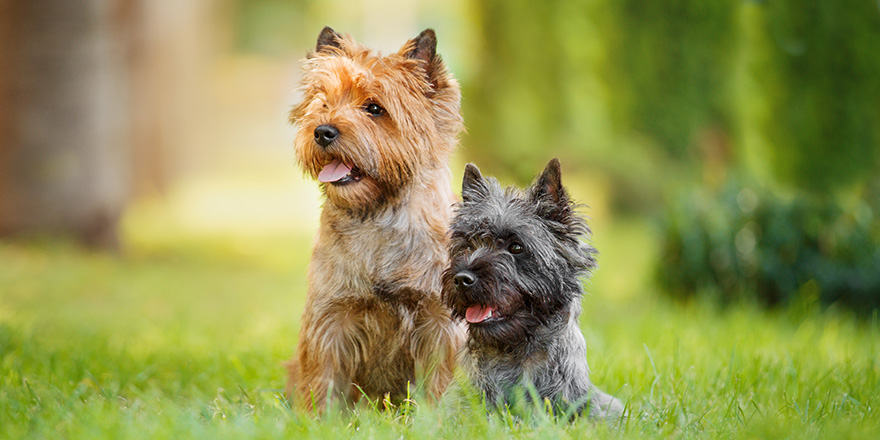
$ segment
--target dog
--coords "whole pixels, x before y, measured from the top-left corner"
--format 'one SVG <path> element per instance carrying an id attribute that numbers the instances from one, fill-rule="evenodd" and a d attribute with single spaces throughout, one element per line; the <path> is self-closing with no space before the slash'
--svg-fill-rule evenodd
<path id="1" fill-rule="evenodd" d="M 514 187 L 503 188 L 494 178 L 484 178 L 476 166 L 468 164 L 464 172 L 462 198 L 451 226 L 450 265 L 443 275 L 443 298 L 457 320 L 467 321 L 468 330 L 460 361 L 463 369 L 475 389 L 484 395 L 488 407 L 513 406 L 518 398 L 549 400 L 556 408 L 600 419 L 618 419 L 625 409 L 617 399 L 597 389 L 590 381 L 584 338 L 578 326 L 583 290 L 581 281 L 596 265 L 594 247 L 581 241 L 591 235 L 587 224 L 575 211 L 576 207 L 561 182 L 560 163 L 553 158 L 531 187 L 523 192 Z M 538 395 L 532 397 L 527 393 L 530 389 Z"/>
<path id="2" fill-rule="evenodd" d="M 436 35 L 428 28 L 391 55 L 381 56 L 326 26 L 320 33 L 315 49 L 305 59 L 302 102 L 292 109 L 290 119 L 297 127 L 295 146 L 297 160 L 307 176 L 319 180 L 325 201 L 308 271 L 308 291 L 296 353 L 288 364 L 287 394 L 297 405 L 323 412 L 332 401 L 348 406 L 362 397 L 404 399 L 416 387 L 433 399 L 439 397 L 452 379 L 456 353 L 465 339 L 465 326 L 455 321 L 440 298 L 442 273 L 448 265 L 447 234 L 455 197 L 450 188 L 451 174 L 447 163 L 463 128 L 459 86 L 436 52 Z"/>

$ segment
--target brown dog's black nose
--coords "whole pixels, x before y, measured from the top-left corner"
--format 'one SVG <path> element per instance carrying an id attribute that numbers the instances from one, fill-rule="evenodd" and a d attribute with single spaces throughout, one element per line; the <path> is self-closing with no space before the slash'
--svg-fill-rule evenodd
<path id="1" fill-rule="evenodd" d="M 468 271 L 461 271 L 454 276 L 453 281 L 455 286 L 461 288 L 468 288 L 472 286 L 475 282 L 476 278 L 474 274 Z"/>
<path id="2" fill-rule="evenodd" d="M 317 127 L 314 132 L 315 140 L 320 146 L 325 147 L 331 143 L 338 137 L 339 133 L 338 129 L 334 125 L 324 124 Z"/>

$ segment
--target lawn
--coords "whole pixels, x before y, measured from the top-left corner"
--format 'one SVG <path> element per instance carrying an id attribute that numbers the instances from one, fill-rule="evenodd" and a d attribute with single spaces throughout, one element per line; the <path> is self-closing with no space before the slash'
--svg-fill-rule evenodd
<path id="1" fill-rule="evenodd" d="M 85 250 L 65 242 L 39 240 L 0 242 L 0 438 L 231 438 L 254 437 L 293 438 L 630 438 L 655 437 L 742 438 L 876 438 L 880 430 L 880 331 L 877 318 L 858 320 L 840 310 L 819 311 L 810 303 L 768 312 L 745 303 L 723 309 L 704 301 L 678 305 L 661 298 L 651 287 L 650 272 L 654 251 L 649 227 L 638 221 L 611 222 L 595 230 L 601 268 L 589 285 L 582 320 L 595 384 L 624 400 L 632 415 L 614 430 L 581 419 L 569 425 L 544 417 L 526 420 L 486 415 L 479 410 L 450 419 L 427 402 L 416 400 L 410 407 L 378 412 L 365 404 L 350 412 L 317 419 L 290 410 L 283 399 L 284 371 L 281 363 L 292 355 L 305 293 L 305 274 L 311 238 L 309 233 L 268 233 L 262 236 L 192 235 L 134 220 L 128 222 L 125 252 L 120 255 Z"/>

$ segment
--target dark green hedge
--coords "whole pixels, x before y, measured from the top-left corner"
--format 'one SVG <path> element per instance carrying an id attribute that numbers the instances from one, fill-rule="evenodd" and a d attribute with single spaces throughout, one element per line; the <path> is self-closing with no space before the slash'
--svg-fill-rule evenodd
<path id="1" fill-rule="evenodd" d="M 837 303 L 862 312 L 880 307 L 880 224 L 880 200 L 871 192 L 844 202 L 808 197 L 801 194 L 784 198 L 764 189 L 732 181 L 718 191 L 696 190 L 681 197 L 669 207 L 663 225 L 665 239 L 659 260 L 658 277 L 666 292 L 676 297 L 690 297 L 696 294 L 715 296 L 723 301 L 752 297 L 765 305 L 786 304 L 802 299 L 809 300 L 817 299 L 824 304 Z"/>

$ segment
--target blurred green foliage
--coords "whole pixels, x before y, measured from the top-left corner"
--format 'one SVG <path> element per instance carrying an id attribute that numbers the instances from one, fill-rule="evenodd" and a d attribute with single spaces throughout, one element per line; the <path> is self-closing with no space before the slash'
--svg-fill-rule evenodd
<path id="1" fill-rule="evenodd" d="M 746 298 L 765 304 L 801 304 L 819 302 L 826 305 L 836 303 L 866 314 L 880 305 L 880 226 L 875 217 L 880 211 L 880 198 L 875 194 L 855 199 L 847 204 L 825 202 L 821 199 L 802 194 L 790 199 L 782 198 L 754 184 L 743 185 L 732 179 L 725 187 L 717 191 L 700 188 L 677 200 L 671 205 L 665 221 L 664 239 L 659 260 L 658 275 L 665 291 L 674 296 L 689 297 L 697 293 L 728 301 Z"/>
<path id="2" fill-rule="evenodd" d="M 520 0 L 511 1 L 488 0 L 476 2 L 481 46 L 476 78 L 471 82 L 465 82 L 463 103 L 468 134 L 465 140 L 468 158 L 482 164 L 491 164 L 491 170 L 501 172 L 525 183 L 535 174 L 535 164 L 546 162 L 547 158 L 569 150 L 574 142 L 572 126 L 580 115 L 573 112 L 568 97 L 574 92 L 566 87 L 570 82 L 573 52 L 584 48 L 578 45 L 571 47 L 564 44 L 568 36 L 563 27 L 578 19 L 578 14 L 570 15 L 571 20 L 559 20 L 563 2 L 542 3 Z"/>
<path id="3" fill-rule="evenodd" d="M 276 55 L 289 53 L 292 47 L 299 45 L 303 46 L 317 35 L 305 35 L 305 31 L 311 31 L 307 13 L 312 1 L 308 0 L 229 0 L 234 29 L 233 33 L 234 37 L 233 45 L 236 50 L 242 52 Z"/>
<path id="4" fill-rule="evenodd" d="M 776 175 L 784 182 L 816 192 L 825 193 L 863 180 L 878 173 L 880 158 L 880 27 L 880 4 L 871 1 L 849 0 L 809 3 L 788 0 L 767 2 L 753 24 L 763 28 L 767 38 L 765 47 L 767 64 L 756 73 L 761 91 L 769 105 L 767 116 L 762 122 L 762 131 L 766 133 L 771 159 Z"/>
<path id="5" fill-rule="evenodd" d="M 707 156 L 718 156 L 725 166 L 737 168 L 756 162 L 771 170 L 769 180 L 815 193 L 846 191 L 880 170 L 880 31 L 880 7 L 874 2 L 847 0 L 806 5 L 791 1 L 764 2 L 728 0 L 709 2 L 693 0 L 659 4 L 632 1 L 581 0 L 568 2 L 477 0 L 475 10 L 481 38 L 476 76 L 465 83 L 465 115 L 470 132 L 464 141 L 470 158 L 495 164 L 499 172 L 525 182 L 544 159 L 555 154 L 578 164 L 597 164 L 596 168 L 610 174 L 615 184 L 652 195 L 695 177 Z M 621 173 L 636 152 L 652 151 L 655 171 Z M 623 203 L 622 207 L 639 207 L 638 203 Z M 614 195 L 627 198 L 626 191 Z"/>
<path id="6" fill-rule="evenodd" d="M 633 0 L 607 1 L 601 11 L 608 17 L 602 20 L 601 37 L 605 42 L 607 55 L 603 74 L 614 96 L 608 103 L 619 129 L 638 131 L 655 141 L 656 145 L 678 158 L 686 158 L 694 134 L 718 125 L 728 132 L 733 111 L 729 96 L 732 87 L 736 45 L 738 41 L 738 10 L 741 0 L 660 2 L 644 2 Z"/>

